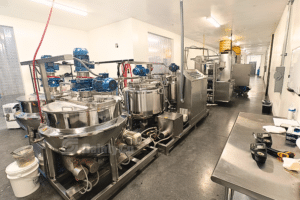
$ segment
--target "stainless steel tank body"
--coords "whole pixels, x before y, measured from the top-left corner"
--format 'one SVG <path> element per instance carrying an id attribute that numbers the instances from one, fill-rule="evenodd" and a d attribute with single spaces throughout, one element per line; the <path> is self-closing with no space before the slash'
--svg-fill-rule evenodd
<path id="1" fill-rule="evenodd" d="M 153 77 L 151 78 L 158 80 L 162 82 L 164 86 L 165 98 L 171 103 L 176 103 L 177 101 L 177 79 L 176 75 L 164 74 L 155 74 L 150 76 Z"/>
<path id="2" fill-rule="evenodd" d="M 42 124 L 38 130 L 41 136 L 45 138 L 45 142 L 50 149 L 56 152 L 61 153 L 64 155 L 73 156 L 83 155 L 84 156 L 97 156 L 99 148 L 107 144 L 111 138 L 117 138 L 122 132 L 127 120 L 126 116 L 121 115 L 120 97 L 114 96 L 109 96 L 95 95 L 92 101 L 85 101 L 80 102 L 71 97 L 67 98 L 63 101 L 57 101 L 46 105 L 42 107 L 42 111 L 45 113 L 47 124 Z"/>
<path id="3" fill-rule="evenodd" d="M 125 108 L 128 112 L 128 113 L 132 115 L 136 118 L 145 119 L 151 117 L 156 114 L 162 113 L 164 109 L 164 89 L 162 83 L 158 81 L 151 79 L 146 79 L 139 83 L 130 83 L 129 87 L 125 88 Z"/>
<path id="4" fill-rule="evenodd" d="M 169 85 L 169 89 L 168 93 L 169 91 L 168 99 L 170 103 L 176 103 L 177 101 L 177 77 L 175 76 L 171 76 L 168 78 L 169 82 L 168 80 Z"/>

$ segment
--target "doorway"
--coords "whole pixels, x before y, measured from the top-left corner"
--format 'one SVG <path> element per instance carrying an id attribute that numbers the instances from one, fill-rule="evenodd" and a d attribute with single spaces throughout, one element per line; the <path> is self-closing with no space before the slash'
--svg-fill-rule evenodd
<path id="1" fill-rule="evenodd" d="M 250 65 L 251 63 L 251 67 L 250 76 L 255 76 L 256 72 L 256 64 L 258 63 L 254 62 L 249 62 Z"/>

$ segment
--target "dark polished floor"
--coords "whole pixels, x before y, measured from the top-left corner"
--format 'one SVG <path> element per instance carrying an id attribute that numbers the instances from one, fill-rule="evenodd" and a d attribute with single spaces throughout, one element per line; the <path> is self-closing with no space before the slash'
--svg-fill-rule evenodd
<path id="1" fill-rule="evenodd" d="M 219 104 L 218 106 L 209 106 L 210 113 L 207 118 L 198 123 L 197 127 L 191 131 L 189 135 L 182 140 L 174 149 L 169 156 L 161 155 L 148 166 L 125 187 L 112 198 L 118 200 L 170 199 L 220 200 L 224 199 L 224 187 L 211 181 L 210 177 L 217 162 L 221 154 L 236 118 L 239 112 L 261 113 L 261 101 L 264 96 L 264 87 L 263 80 L 256 77 L 251 77 L 251 88 L 248 98 L 242 97 L 234 98 L 232 102 Z M 0 199 L 16 199 L 13 194 L 10 184 L 6 177 L 5 170 L 6 166 L 14 161 L 9 152 L 19 147 L 28 144 L 28 140 L 24 138 L 25 132 L 19 129 L 15 130 L 6 130 L 4 119 L 0 117 L 0 147 L 2 162 L 0 162 Z M 38 191 L 31 195 L 25 198 L 20 198 L 25 200 L 46 199 L 62 199 L 56 191 L 51 187 L 47 181 L 42 180 L 42 184 Z M 252 199 L 243 195 L 237 193 L 233 199 Z"/>

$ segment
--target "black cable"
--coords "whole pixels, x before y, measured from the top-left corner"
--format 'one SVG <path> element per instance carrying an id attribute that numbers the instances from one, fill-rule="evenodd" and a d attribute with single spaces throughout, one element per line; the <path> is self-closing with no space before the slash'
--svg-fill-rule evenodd
<path id="1" fill-rule="evenodd" d="M 70 64 L 71 73 L 70 73 L 72 77 L 72 81 L 74 78 L 74 77 L 72 69 L 72 65 Z"/>

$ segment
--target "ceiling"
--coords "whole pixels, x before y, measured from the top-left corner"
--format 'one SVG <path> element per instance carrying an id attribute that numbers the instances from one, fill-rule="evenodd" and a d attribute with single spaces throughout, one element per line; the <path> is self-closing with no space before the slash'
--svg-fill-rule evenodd
<path id="1" fill-rule="evenodd" d="M 235 35 L 241 45 L 242 49 L 245 47 L 250 54 L 260 54 L 265 53 L 270 42 L 271 35 L 275 30 L 286 5 L 289 0 L 184 0 L 184 6 L 185 36 L 196 41 L 218 48 L 220 39 L 225 36 L 230 36 L 231 32 Z M 54 10 L 51 21 L 51 24 L 72 28 L 88 31 L 102 26 L 126 19 L 131 17 L 154 25 L 173 32 L 180 34 L 180 15 L 179 0 L 56 0 L 56 2 L 76 8 L 88 11 L 88 16 L 75 15 L 61 10 Z M 4 15 L 36 21 L 45 23 L 49 12 L 49 7 L 27 0 L 0 0 L 0 14 Z M 211 25 L 204 17 L 213 16 L 222 26 L 218 28 Z"/>

